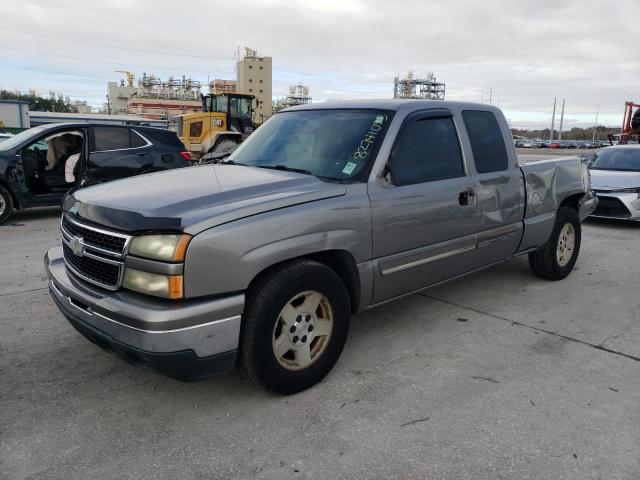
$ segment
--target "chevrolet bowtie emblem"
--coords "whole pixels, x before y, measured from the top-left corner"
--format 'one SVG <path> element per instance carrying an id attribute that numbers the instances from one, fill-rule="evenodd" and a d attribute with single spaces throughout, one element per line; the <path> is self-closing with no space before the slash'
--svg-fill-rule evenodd
<path id="1" fill-rule="evenodd" d="M 83 239 L 80 237 L 73 236 L 69 242 L 69 246 L 73 253 L 77 256 L 78 256 L 82 257 L 84 254 L 84 250 Z"/>

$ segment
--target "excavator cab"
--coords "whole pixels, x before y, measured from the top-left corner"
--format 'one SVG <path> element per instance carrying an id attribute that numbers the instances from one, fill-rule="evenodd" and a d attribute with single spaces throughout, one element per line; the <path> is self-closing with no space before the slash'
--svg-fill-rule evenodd
<path id="1" fill-rule="evenodd" d="M 213 112 L 224 113 L 226 116 L 226 122 L 229 130 L 243 134 L 250 134 L 253 130 L 254 126 L 252 121 L 254 96 L 241 94 L 210 94 L 202 97 L 203 108 L 203 112 Z"/>
<path id="2" fill-rule="evenodd" d="M 253 106 L 255 96 L 235 93 L 225 93 L 223 94 L 210 94 L 202 96 L 202 112 L 196 112 L 182 115 L 174 119 L 170 128 L 176 131 L 180 139 L 196 160 L 205 154 L 223 152 L 242 142 L 255 128 L 253 121 Z"/>

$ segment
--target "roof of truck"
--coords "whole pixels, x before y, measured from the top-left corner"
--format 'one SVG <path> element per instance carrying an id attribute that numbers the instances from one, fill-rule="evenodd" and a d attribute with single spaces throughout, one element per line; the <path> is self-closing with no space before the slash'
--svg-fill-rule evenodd
<path id="1" fill-rule="evenodd" d="M 365 100 L 347 100 L 320 102 L 295 106 L 282 110 L 286 111 L 320 109 L 341 109 L 345 108 L 354 109 L 375 109 L 392 110 L 396 111 L 401 109 L 405 110 L 419 110 L 427 108 L 445 108 L 468 109 L 497 110 L 497 107 L 491 105 L 479 103 L 442 100 L 406 99 L 367 99 Z"/>

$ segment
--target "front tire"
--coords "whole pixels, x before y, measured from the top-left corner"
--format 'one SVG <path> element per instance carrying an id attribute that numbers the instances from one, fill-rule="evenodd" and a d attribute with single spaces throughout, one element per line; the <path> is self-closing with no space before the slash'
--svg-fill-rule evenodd
<path id="1" fill-rule="evenodd" d="M 307 389 L 322 380 L 335 364 L 341 353 L 347 338 L 350 319 L 350 306 L 348 293 L 340 277 L 333 270 L 320 263 L 309 259 L 288 264 L 264 276 L 248 291 L 248 302 L 243 319 L 241 339 L 241 358 L 245 369 L 255 382 L 276 393 L 291 394 Z"/>
<path id="2" fill-rule="evenodd" d="M 11 216 L 14 207 L 13 203 L 13 199 L 10 193 L 4 187 L 0 186 L 0 225 L 4 223 Z"/>
<path id="3" fill-rule="evenodd" d="M 529 253 L 529 264 L 532 271 L 538 277 L 551 280 L 561 280 L 568 276 L 574 268 L 579 253 L 581 242 L 581 224 L 577 211 L 569 207 L 561 207 L 558 211 L 555 224 L 550 238 L 546 245 L 537 251 Z"/>

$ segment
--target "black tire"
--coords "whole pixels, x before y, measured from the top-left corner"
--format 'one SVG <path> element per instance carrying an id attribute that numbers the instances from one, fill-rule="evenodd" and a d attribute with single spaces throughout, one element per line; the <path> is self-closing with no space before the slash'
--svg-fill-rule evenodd
<path id="1" fill-rule="evenodd" d="M 538 277 L 551 280 L 559 280 L 563 279 L 569 275 L 573 269 L 577 260 L 579 254 L 581 242 L 581 224 L 577 211 L 569 207 L 561 207 L 558 211 L 555 224 L 550 238 L 546 245 L 537 251 L 529 253 L 529 264 L 532 272 Z M 558 261 L 557 254 L 558 243 L 564 240 L 559 237 L 563 229 L 568 223 L 573 227 L 575 238 L 573 251 L 569 260 L 565 265 L 561 265 Z"/>
<path id="2" fill-rule="evenodd" d="M 0 187 L 0 224 L 3 224 L 11 215 L 13 211 L 14 206 L 12 197 L 8 190 L 1 186 Z"/>
<path id="3" fill-rule="evenodd" d="M 321 381 L 332 368 L 341 354 L 348 334 L 350 319 L 350 305 L 348 293 L 341 279 L 333 270 L 318 262 L 310 260 L 302 260 L 287 264 L 269 273 L 257 281 L 248 292 L 247 303 L 244 314 L 240 345 L 243 366 L 252 380 L 269 390 L 281 394 L 293 394 L 306 389 Z M 307 291 L 319 292 L 327 299 L 333 314 L 333 327 L 326 345 L 313 362 L 306 368 L 294 371 L 283 367 L 278 361 L 274 352 L 273 340 L 281 310 L 295 296 Z"/>

